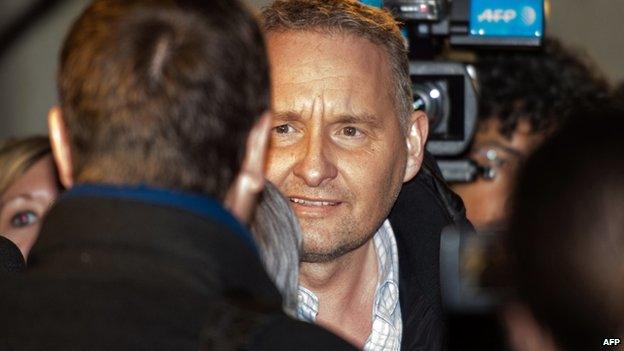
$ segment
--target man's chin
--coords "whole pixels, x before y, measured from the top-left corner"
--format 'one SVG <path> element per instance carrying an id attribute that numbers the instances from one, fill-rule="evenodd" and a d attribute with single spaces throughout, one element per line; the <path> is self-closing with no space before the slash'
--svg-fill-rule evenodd
<path id="1" fill-rule="evenodd" d="M 330 252 L 303 252 L 300 259 L 301 263 L 328 263 L 334 261 L 348 252 L 344 250 L 337 250 Z"/>
<path id="2" fill-rule="evenodd" d="M 300 261 L 303 263 L 329 263 L 361 247 L 373 237 L 371 236 L 358 241 L 344 244 L 336 247 L 323 249 L 315 248 L 307 248 L 304 246 Z"/>

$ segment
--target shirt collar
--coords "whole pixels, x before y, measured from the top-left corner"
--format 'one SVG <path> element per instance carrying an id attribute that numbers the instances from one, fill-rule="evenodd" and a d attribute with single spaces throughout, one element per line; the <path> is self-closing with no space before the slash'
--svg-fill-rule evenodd
<path id="1" fill-rule="evenodd" d="M 242 239 L 253 251 L 257 253 L 257 248 L 251 235 L 247 229 L 229 212 L 215 199 L 204 195 L 142 185 L 133 186 L 127 185 L 116 185 L 85 183 L 73 187 L 61 196 L 61 201 L 66 198 L 89 197 L 114 198 L 142 202 L 162 206 L 166 206 L 176 208 L 217 222 L 228 227 L 234 233 Z"/>
<path id="2" fill-rule="evenodd" d="M 298 293 L 298 299 L 297 318 L 300 320 L 305 321 L 310 323 L 314 323 L 316 319 L 318 313 L 319 301 L 317 296 L 311 291 L 302 286 L 299 286 Z"/>
<path id="3" fill-rule="evenodd" d="M 393 231 L 388 220 L 385 220 L 373 239 L 378 258 L 379 280 L 375 300 L 373 313 L 379 316 L 392 324 L 394 312 L 399 301 L 398 266 L 398 251 L 396 242 Z"/>

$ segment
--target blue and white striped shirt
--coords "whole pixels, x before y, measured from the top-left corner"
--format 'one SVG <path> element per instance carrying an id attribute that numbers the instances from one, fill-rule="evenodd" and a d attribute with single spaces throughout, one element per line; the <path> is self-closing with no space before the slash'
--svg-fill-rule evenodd
<path id="1" fill-rule="evenodd" d="M 364 346 L 364 350 L 369 351 L 387 350 L 392 351 L 400 350 L 402 331 L 402 323 L 399 299 L 398 251 L 395 236 L 388 220 L 385 220 L 374 236 L 373 240 L 378 259 L 378 267 L 379 277 L 375 295 L 372 313 L 372 330 Z M 298 295 L 299 303 L 298 307 L 297 316 L 300 320 L 315 323 L 319 308 L 319 298 L 311 291 L 300 285 Z"/>

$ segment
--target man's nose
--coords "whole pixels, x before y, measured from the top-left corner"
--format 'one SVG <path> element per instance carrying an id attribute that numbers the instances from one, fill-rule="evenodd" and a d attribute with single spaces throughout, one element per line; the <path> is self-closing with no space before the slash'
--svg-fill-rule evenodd
<path id="1" fill-rule="evenodd" d="M 327 156 L 328 151 L 328 146 L 321 135 L 310 137 L 305 145 L 302 156 L 298 161 L 293 171 L 294 175 L 304 180 L 307 185 L 311 187 L 318 187 L 326 181 L 335 178 L 338 172 L 335 166 Z"/>

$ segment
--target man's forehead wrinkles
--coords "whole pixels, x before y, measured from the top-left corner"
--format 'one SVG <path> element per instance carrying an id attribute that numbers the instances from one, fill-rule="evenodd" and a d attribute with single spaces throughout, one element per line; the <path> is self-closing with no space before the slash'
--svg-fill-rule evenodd
<path id="1" fill-rule="evenodd" d="M 374 111 L 367 108 L 366 104 L 358 104 L 358 99 L 351 94 L 342 95 L 337 99 L 333 91 L 329 90 L 324 90 L 315 94 L 303 95 L 298 98 L 289 101 L 285 104 L 280 106 L 276 106 L 275 119 L 282 121 L 298 121 L 307 120 L 320 117 L 327 121 L 337 121 L 359 123 L 365 123 L 378 126 L 382 124 L 385 117 L 378 114 L 378 111 Z"/>
<path id="2" fill-rule="evenodd" d="M 281 76 L 279 71 L 276 71 L 274 78 L 276 85 L 291 86 L 317 84 L 324 86 L 331 86 L 337 83 L 343 84 L 358 81 L 366 81 L 365 77 L 356 76 L 353 72 L 344 72 L 337 70 L 328 70 L 324 72 L 318 72 L 314 71 L 312 72 L 308 69 L 290 69 L 287 75 Z"/>
<path id="3" fill-rule="evenodd" d="M 276 111 L 297 111 L 300 115 L 299 121 L 318 121 L 324 124 L 333 124 L 342 121 L 372 125 L 384 125 L 390 110 L 394 111 L 392 89 L 388 85 L 389 69 L 384 69 L 385 53 L 372 43 L 349 36 L 330 37 L 307 33 L 291 34 L 270 37 L 270 53 L 274 56 L 273 85 Z M 367 118 L 374 115 L 375 119 Z M 306 43 L 303 39 L 310 41 Z"/>
<path id="4" fill-rule="evenodd" d="M 319 92 L 321 93 L 316 94 L 313 98 L 312 105 L 310 111 L 310 116 L 312 117 L 316 115 L 319 116 L 323 116 L 324 114 L 324 101 L 323 97 L 324 95 L 324 91 Z"/>
<path id="5" fill-rule="evenodd" d="M 277 80 L 274 85 L 274 91 L 276 95 L 277 102 L 282 104 L 291 103 L 300 103 L 307 100 L 310 107 L 318 98 L 325 104 L 342 100 L 343 103 L 350 103 L 359 96 L 369 96 L 374 99 L 375 95 L 365 90 L 368 82 L 355 79 L 346 75 L 330 79 L 326 77 L 314 77 L 313 79 L 305 80 L 300 77 L 289 79 L 289 81 L 281 81 Z M 281 97 L 287 93 L 288 98 Z"/>

